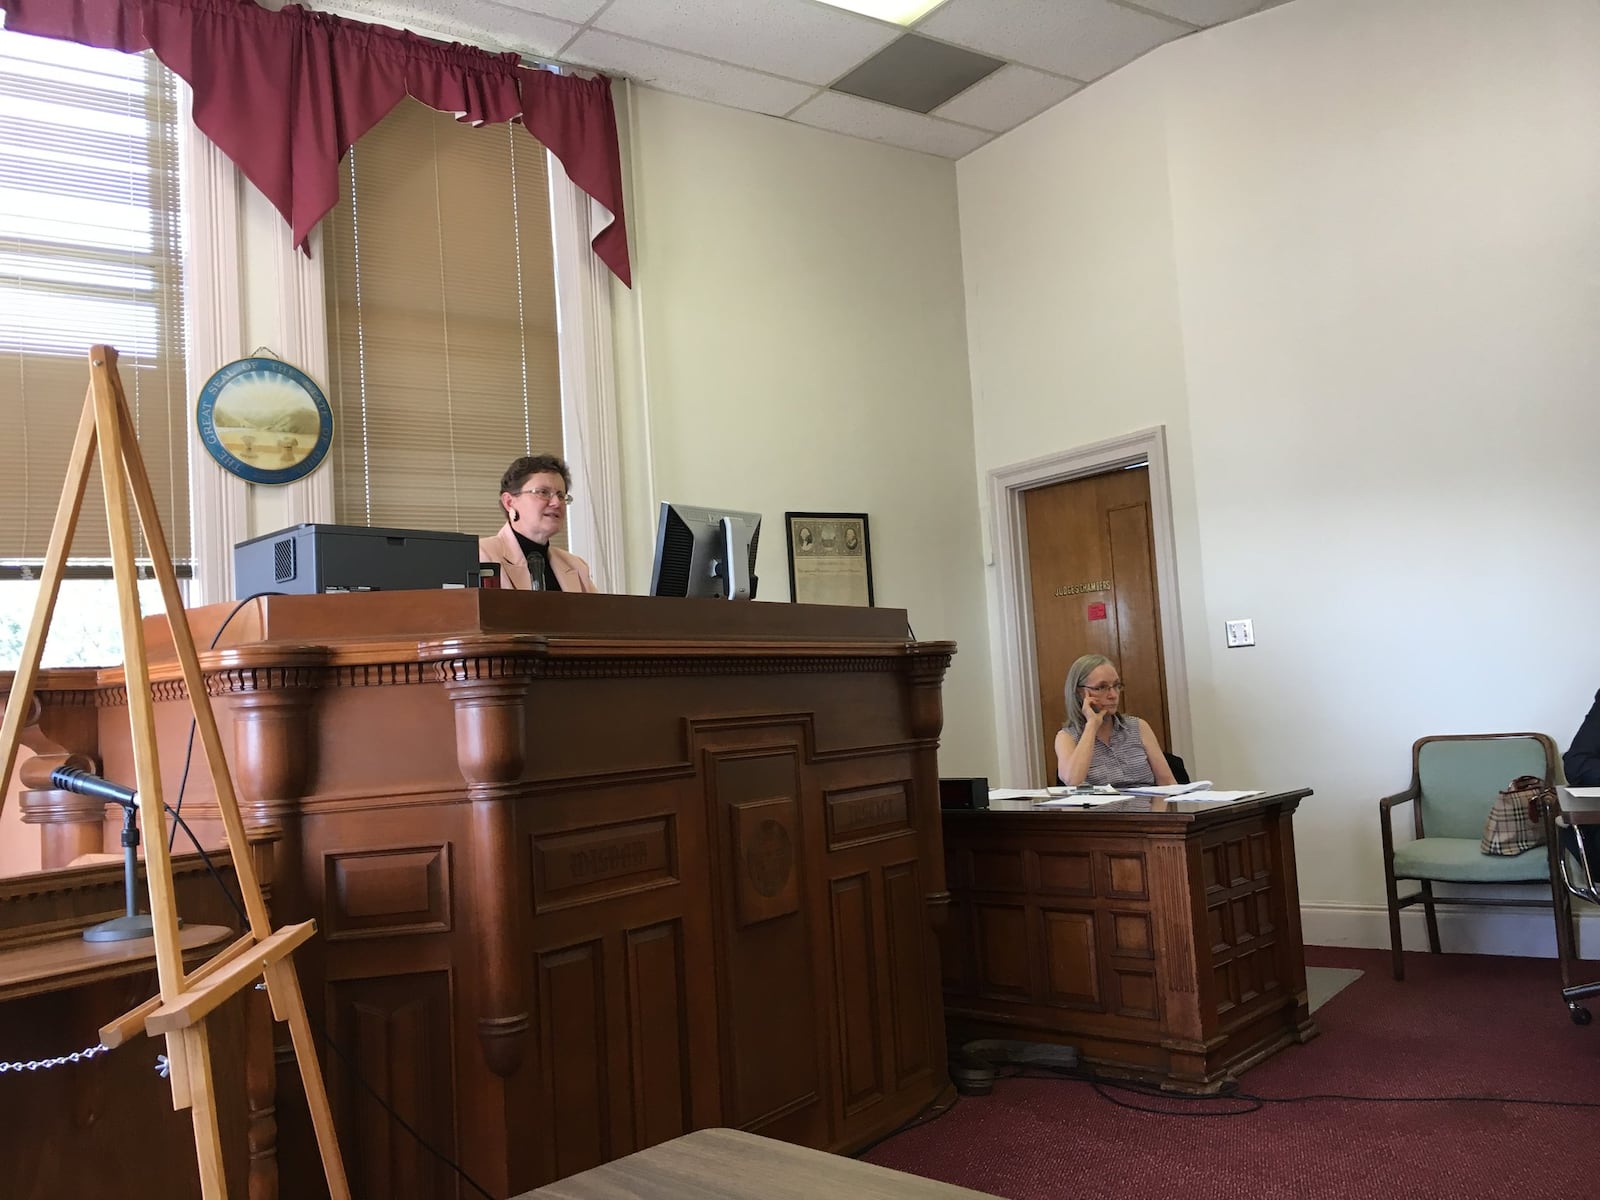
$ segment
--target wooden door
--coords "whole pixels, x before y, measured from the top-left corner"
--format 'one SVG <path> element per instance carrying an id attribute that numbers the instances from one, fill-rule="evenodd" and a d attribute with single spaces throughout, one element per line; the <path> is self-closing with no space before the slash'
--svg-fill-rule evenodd
<path id="1" fill-rule="evenodd" d="M 1048 782 L 1056 780 L 1053 740 L 1065 717 L 1063 688 L 1068 667 L 1081 654 L 1100 653 L 1115 661 L 1126 686 L 1122 709 L 1149 722 L 1163 748 L 1170 749 L 1168 711 L 1154 560 L 1148 470 L 1141 466 L 1033 489 L 1023 494 L 1042 727 L 1039 746 Z"/>

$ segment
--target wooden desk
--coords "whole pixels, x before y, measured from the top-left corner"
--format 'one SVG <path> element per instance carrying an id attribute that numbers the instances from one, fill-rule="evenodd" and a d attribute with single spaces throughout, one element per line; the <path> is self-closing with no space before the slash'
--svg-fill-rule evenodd
<path id="1" fill-rule="evenodd" d="M 1127 799 L 1088 810 L 1035 809 L 1029 801 L 998 801 L 992 809 L 943 813 L 952 913 L 942 936 L 947 1030 L 953 1042 L 996 1037 L 1071 1044 L 1092 1067 L 1158 1081 L 1171 1089 L 1207 1092 L 1286 1044 L 1315 1036 L 1307 999 L 1291 814 L 1310 790 L 1300 789 L 1223 805 L 1177 800 Z"/>
<path id="2" fill-rule="evenodd" d="M 527 1193 L 514 1200 L 994 1200 L 990 1195 L 730 1129 L 718 1128 L 695 1132 Z"/>
<path id="3" fill-rule="evenodd" d="M 27 996 L 58 991 L 104 980 L 145 973 L 154 967 L 154 939 L 149 937 L 116 942 L 87 942 L 75 934 L 37 943 L 0 948 L 0 1003 Z M 185 925 L 178 936 L 188 969 L 208 956 L 232 935 L 228 927 L 211 925 Z"/>
<path id="4" fill-rule="evenodd" d="M 1557 790 L 1559 812 L 1574 826 L 1600 825 L 1600 797 L 1574 795 L 1569 788 L 1563 787 Z"/>
<path id="5" fill-rule="evenodd" d="M 374 1103 L 352 1069 L 430 1143 L 498 1197 L 514 1194 L 701 1128 L 728 1125 L 827 1150 L 853 1150 L 893 1130 L 948 1089 L 934 927 L 946 903 L 937 792 L 942 678 L 955 647 L 908 641 L 902 610 L 475 590 L 265 597 L 243 607 L 201 659 L 248 826 L 279 829 L 270 905 L 278 925 L 315 918 L 320 934 L 295 957 L 311 1017 L 345 1053 L 322 1057 L 352 1187 L 358 1196 L 464 1196 L 456 1176 Z M 30 748 L 42 756 L 86 755 L 110 778 L 132 777 L 125 688 L 115 668 L 42 672 Z M 280 1195 L 299 1200 L 326 1194 L 293 1063 L 278 1076 Z M 163 769 L 180 770 L 190 711 L 160 618 L 147 622 Z M 74 806 L 36 781 L 21 807 L 63 846 L 101 848 L 104 806 Z M 221 836 L 208 772 L 192 772 L 183 812 L 202 838 Z M 203 646 L 235 607 L 220 604 L 189 613 Z"/>

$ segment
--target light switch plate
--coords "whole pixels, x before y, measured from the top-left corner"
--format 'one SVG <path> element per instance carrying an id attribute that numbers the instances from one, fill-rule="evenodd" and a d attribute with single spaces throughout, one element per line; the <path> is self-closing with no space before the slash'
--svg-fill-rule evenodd
<path id="1" fill-rule="evenodd" d="M 1226 643 L 1229 648 L 1254 646 L 1253 622 L 1250 618 L 1226 621 Z"/>

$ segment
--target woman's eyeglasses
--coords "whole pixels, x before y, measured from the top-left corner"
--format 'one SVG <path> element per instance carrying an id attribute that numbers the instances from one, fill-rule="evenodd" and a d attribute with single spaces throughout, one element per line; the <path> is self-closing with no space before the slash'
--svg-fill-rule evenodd
<path id="1" fill-rule="evenodd" d="M 1096 685 L 1083 685 L 1083 690 L 1091 692 L 1103 694 L 1111 692 L 1122 692 L 1125 688 L 1125 684 L 1119 681 L 1112 683 L 1104 683 Z"/>
<path id="2" fill-rule="evenodd" d="M 571 492 L 558 491 L 548 487 L 540 487 L 524 489 L 514 494 L 535 496 L 548 502 L 558 500 L 565 504 L 570 505 L 574 498 Z"/>

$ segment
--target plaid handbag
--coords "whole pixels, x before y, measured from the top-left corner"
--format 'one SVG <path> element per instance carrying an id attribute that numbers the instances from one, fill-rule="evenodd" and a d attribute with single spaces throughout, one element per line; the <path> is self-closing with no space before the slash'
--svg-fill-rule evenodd
<path id="1" fill-rule="evenodd" d="M 1546 842 L 1544 819 L 1545 804 L 1554 802 L 1554 789 L 1542 778 L 1524 775 L 1500 792 L 1488 815 L 1480 845 L 1481 853 L 1506 856 L 1516 855 Z"/>

